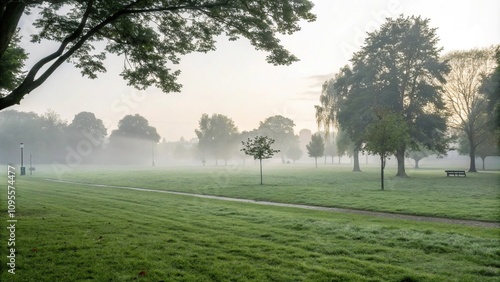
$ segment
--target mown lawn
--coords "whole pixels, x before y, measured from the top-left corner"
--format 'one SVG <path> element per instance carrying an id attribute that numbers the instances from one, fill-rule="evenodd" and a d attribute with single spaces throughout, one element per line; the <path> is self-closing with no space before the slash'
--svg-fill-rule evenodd
<path id="1" fill-rule="evenodd" d="M 408 170 L 409 178 L 394 177 L 395 172 L 393 168 L 388 168 L 386 174 L 386 191 L 381 191 L 378 167 L 364 168 L 364 173 L 352 173 L 349 167 L 331 166 L 317 168 L 288 165 L 264 166 L 264 185 L 259 185 L 258 165 L 245 166 L 172 168 L 126 168 L 122 170 L 115 170 L 103 167 L 99 168 L 94 167 L 68 171 L 58 174 L 49 168 L 45 168 L 45 173 L 37 173 L 38 177 L 59 179 L 90 183 L 139 187 L 223 196 L 290 203 L 349 208 L 378 211 L 491 221 L 500 221 L 500 172 L 469 173 L 466 177 L 446 177 L 444 169 L 428 170 Z"/>
<path id="2" fill-rule="evenodd" d="M 1 281 L 498 281 L 500 277 L 500 248 L 499 229 L 428 223 L 279 207 L 274 207 L 163 194 L 46 182 L 39 178 L 17 177 L 16 275 L 6 273 L 6 259 L 7 241 L 1 242 L 2 255 L 0 259 Z M 6 238 L 6 193 L 1 192 L 0 238 Z M 277 189 L 277 184 L 270 184 L 264 189 Z M 82 174 L 82 178 L 89 180 L 91 176 Z M 150 176 L 163 175 L 155 171 Z M 258 189 L 250 184 L 246 189 Z"/>

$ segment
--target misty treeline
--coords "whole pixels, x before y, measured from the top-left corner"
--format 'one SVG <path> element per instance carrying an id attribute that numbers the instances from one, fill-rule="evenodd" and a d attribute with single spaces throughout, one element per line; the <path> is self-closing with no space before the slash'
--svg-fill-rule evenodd
<path id="1" fill-rule="evenodd" d="M 0 163 L 20 163 L 20 142 L 24 143 L 24 162 L 27 163 L 31 154 L 34 163 L 39 164 L 59 163 L 63 165 L 72 166 L 87 163 L 130 163 L 141 164 L 147 160 L 151 161 L 151 152 L 152 144 L 158 142 L 160 137 L 155 128 L 150 126 L 145 118 L 139 115 L 128 115 L 118 122 L 118 130 L 113 130 L 110 134 L 104 125 L 103 121 L 90 112 L 81 112 L 75 115 L 74 119 L 69 123 L 52 110 L 40 115 L 32 112 L 21 112 L 13 110 L 0 111 Z M 149 144 L 147 152 L 144 144 Z"/>
<path id="2" fill-rule="evenodd" d="M 24 161 L 26 165 L 31 154 L 35 164 L 52 164 L 56 163 L 70 167 L 83 164 L 159 165 L 182 161 L 195 161 L 201 164 L 227 164 L 227 160 L 237 160 L 245 162 L 250 157 L 241 152 L 242 142 L 257 135 L 270 137 L 275 140 L 274 149 L 281 150 L 277 156 L 282 162 L 295 161 L 304 156 L 305 148 L 312 135 L 310 130 L 304 129 L 295 135 L 293 120 L 279 115 L 270 117 L 259 123 L 258 127 L 253 130 L 240 132 L 232 119 L 221 114 L 203 115 L 199 121 L 199 126 L 195 131 L 197 137 L 187 141 L 182 137 L 176 142 L 168 142 L 159 135 L 155 127 L 149 124 L 148 120 L 140 115 L 126 115 L 117 123 L 117 129 L 110 132 L 105 126 L 103 121 L 90 112 L 81 112 L 75 115 L 71 122 L 62 119 L 58 114 L 51 110 L 43 114 L 8 110 L 0 112 L 0 163 L 20 163 L 20 142 L 24 143 Z M 332 156 L 338 150 L 328 150 Z"/>
<path id="3" fill-rule="evenodd" d="M 204 164 L 209 160 L 213 160 L 215 165 L 219 164 L 219 160 L 223 161 L 225 165 L 229 159 L 239 159 L 244 162 L 249 158 L 245 153 L 241 151 L 242 143 L 258 136 L 265 136 L 273 139 L 274 141 L 272 148 L 280 151 L 273 156 L 280 159 L 282 163 L 294 162 L 300 159 L 304 155 L 306 143 L 310 141 L 311 135 L 311 131 L 307 129 L 303 129 L 297 135 L 294 130 L 295 125 L 294 121 L 289 118 L 279 115 L 269 117 L 259 123 L 258 127 L 252 130 L 240 132 L 232 119 L 222 114 L 214 114 L 210 116 L 204 113 L 199 121 L 199 128 L 195 130 L 198 140 L 198 155 Z"/>
<path id="4" fill-rule="evenodd" d="M 470 159 L 469 172 L 476 172 L 475 160 L 479 155 L 483 160 L 488 156 L 498 155 L 500 99 L 500 46 L 494 46 L 480 49 L 458 50 L 441 55 L 442 48 L 438 47 L 437 29 L 429 27 L 429 20 L 414 16 L 408 17 L 401 16 L 395 19 L 389 19 L 376 31 L 369 33 L 360 51 L 353 54 L 349 64 L 341 68 L 334 77 L 324 82 L 319 105 L 316 106 L 316 120 L 327 132 L 333 128 L 347 134 L 351 146 L 354 163 L 353 171 L 360 171 L 358 154 L 361 150 L 386 156 L 395 155 L 398 165 L 397 176 L 406 176 L 405 167 L 405 158 L 412 157 L 417 161 L 430 154 L 444 155 L 450 150 L 458 149 L 459 153 L 469 155 Z M 375 125 L 388 120 L 396 120 L 405 126 L 391 126 L 396 130 L 387 130 L 382 138 L 376 138 L 379 132 L 374 132 Z M 382 168 L 385 161 L 382 157 Z M 387 140 L 395 141 L 388 144 Z M 390 128 L 385 123 L 384 128 Z"/>

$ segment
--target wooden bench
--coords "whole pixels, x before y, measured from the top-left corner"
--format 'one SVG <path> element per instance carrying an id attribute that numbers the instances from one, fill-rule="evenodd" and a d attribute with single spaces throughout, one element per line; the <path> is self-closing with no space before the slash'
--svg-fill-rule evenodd
<path id="1" fill-rule="evenodd" d="M 445 171 L 447 174 L 447 176 L 451 176 L 449 175 L 456 176 L 462 176 L 466 177 L 466 175 L 465 171 L 461 170 L 445 170 Z"/>

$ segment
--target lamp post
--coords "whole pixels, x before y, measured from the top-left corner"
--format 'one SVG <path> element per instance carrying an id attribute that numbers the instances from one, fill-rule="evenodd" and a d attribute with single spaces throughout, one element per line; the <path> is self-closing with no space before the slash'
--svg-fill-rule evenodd
<path id="1" fill-rule="evenodd" d="M 23 159 L 23 155 L 24 143 L 21 142 L 20 144 L 21 154 L 21 175 L 25 175 L 25 169 Z"/>

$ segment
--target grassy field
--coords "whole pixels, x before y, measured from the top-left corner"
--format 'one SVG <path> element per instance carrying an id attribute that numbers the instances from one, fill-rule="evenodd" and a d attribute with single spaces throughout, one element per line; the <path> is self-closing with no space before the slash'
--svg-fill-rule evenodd
<path id="1" fill-rule="evenodd" d="M 498 229 L 418 222 L 289 208 L 264 206 L 182 196 L 47 182 L 37 177 L 17 177 L 16 275 L 7 273 L 6 262 L 7 240 L 1 242 L 0 281 L 497 281 L 500 277 L 500 242 Z M 0 238 L 7 238 L 6 219 L 6 193 L 2 192 Z M 278 179 L 291 183 L 282 172 L 275 171 L 278 176 L 262 189 L 278 189 Z M 125 180 L 116 171 L 113 178 L 105 180 L 105 175 L 96 176 L 94 181 L 120 182 Z M 188 185 L 178 184 L 190 180 L 177 171 L 177 185 L 186 189 Z M 246 190 L 257 189 L 248 178 L 242 185 Z M 84 173 L 75 174 L 70 177 L 90 180 L 91 176 Z M 373 185 L 365 191 L 385 195 Z M 150 178 L 164 173 L 142 171 Z M 155 186 L 151 180 L 143 185 L 137 186 Z M 129 172 L 130 180 L 139 177 Z M 390 192 L 399 191 L 395 186 Z M 459 179 L 447 179 L 458 183 Z"/>
<path id="2" fill-rule="evenodd" d="M 352 173 L 350 167 L 326 166 L 316 169 L 311 166 L 264 166 L 264 185 L 259 185 L 258 166 L 248 165 L 246 166 L 175 168 L 158 168 L 114 170 L 94 167 L 66 172 L 58 175 L 48 168 L 36 177 L 47 178 L 59 178 L 72 181 L 113 185 L 139 187 L 260 200 L 334 207 L 340 207 L 389 212 L 491 221 L 500 221 L 500 172 L 469 173 L 466 177 L 446 177 L 444 169 L 426 170 L 408 170 L 409 178 L 394 177 L 395 171 L 389 167 L 386 173 L 386 191 L 380 191 L 379 174 L 378 167 L 364 168 L 364 173 Z"/>

